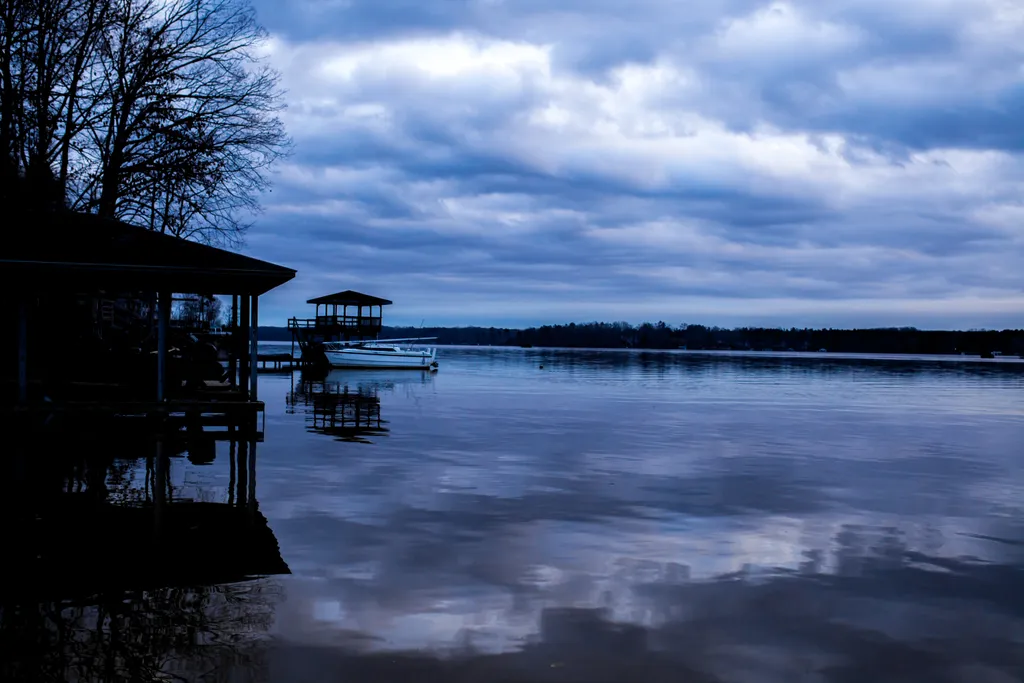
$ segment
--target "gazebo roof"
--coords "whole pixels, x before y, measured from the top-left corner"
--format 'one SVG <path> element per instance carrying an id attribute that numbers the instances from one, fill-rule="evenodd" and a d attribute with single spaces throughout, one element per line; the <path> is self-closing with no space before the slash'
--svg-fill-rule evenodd
<path id="1" fill-rule="evenodd" d="M 351 290 L 344 291 L 307 300 L 307 304 L 322 305 L 320 304 L 334 305 L 357 306 L 376 306 L 391 305 L 393 302 L 389 300 Z"/>
<path id="2" fill-rule="evenodd" d="M 225 250 L 171 236 L 119 221 L 76 212 L 60 211 L 15 215 L 10 225 L 19 237 L 8 241 L 0 255 L 0 279 L 11 288 L 23 285 L 73 290 L 102 289 L 126 289 L 224 294 L 261 294 L 292 279 L 297 273 L 292 269 Z"/>

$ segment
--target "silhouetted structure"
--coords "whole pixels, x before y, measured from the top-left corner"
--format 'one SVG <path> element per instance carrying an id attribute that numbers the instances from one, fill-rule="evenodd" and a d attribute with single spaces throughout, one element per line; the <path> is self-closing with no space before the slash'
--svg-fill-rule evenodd
<path id="1" fill-rule="evenodd" d="M 169 671 L 182 674 L 181 680 L 199 680 L 220 666 L 244 667 L 255 654 L 273 618 L 275 584 L 263 577 L 290 573 L 275 536 L 255 499 L 256 444 L 237 431 L 229 446 L 230 481 L 227 492 L 200 486 L 192 500 L 174 482 L 171 466 L 206 450 L 205 445 L 188 439 L 129 436 L 115 432 L 74 438 L 36 440 L 30 448 L 12 448 L 0 464 L 0 527 L 4 541 L 3 581 L 0 585 L 0 679 L 15 681 L 82 681 L 163 680 Z"/>
<path id="2" fill-rule="evenodd" d="M 257 354 L 258 296 L 295 277 L 292 269 L 97 216 L 63 211 L 23 214 L 14 221 L 20 237 L 7 243 L 0 260 L 0 279 L 8 295 L 10 333 L 4 336 L 18 360 L 5 366 L 17 370 L 4 397 L 23 407 L 57 410 L 113 412 L 117 414 L 184 413 L 195 415 L 250 416 L 263 408 L 257 400 L 255 362 Z M 218 362 L 217 349 L 196 344 L 195 338 L 171 328 L 170 313 L 174 292 L 232 295 L 232 336 L 225 346 L 229 353 L 227 372 Z M 101 326 L 109 302 L 119 302 L 120 322 L 108 321 Z"/>
<path id="3" fill-rule="evenodd" d="M 149 438 L 97 435 L 36 442 L 32 449 L 15 449 L 4 462 L 4 494 L 2 498 L 6 580 L 0 586 L 0 603 L 50 599 L 59 600 L 105 592 L 239 581 L 252 576 L 290 573 L 274 536 L 256 501 L 256 443 L 244 431 L 235 431 L 229 445 L 230 483 L 218 502 L 203 494 L 201 501 L 182 498 L 170 481 L 171 458 L 184 451 L 204 453 L 205 443 L 172 437 Z"/>
<path id="4" fill-rule="evenodd" d="M 323 346 L 324 342 L 376 339 L 382 328 L 382 306 L 393 304 L 390 300 L 350 290 L 340 292 L 308 300 L 307 304 L 316 305 L 315 317 L 307 319 L 291 318 L 288 323 L 292 338 L 292 357 L 296 343 L 300 348 L 304 365 L 324 364 Z M 350 307 L 356 311 L 354 315 L 349 314 Z"/>

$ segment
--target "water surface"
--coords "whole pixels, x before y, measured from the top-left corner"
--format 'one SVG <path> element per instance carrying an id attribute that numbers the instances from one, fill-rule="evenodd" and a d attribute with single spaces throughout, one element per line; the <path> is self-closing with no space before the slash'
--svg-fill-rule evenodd
<path id="1" fill-rule="evenodd" d="M 464 680 L 650 680 L 789 681 L 1013 681 L 1024 669 L 1024 363 L 990 361 L 673 353 L 441 348 L 439 372 L 333 371 L 327 377 L 285 373 L 261 376 L 259 397 L 267 403 L 266 442 L 258 445 L 252 491 L 290 573 L 204 588 L 205 592 L 260 594 L 259 608 L 220 597 L 212 603 L 240 605 L 247 645 L 262 656 L 241 666 L 255 680 L 318 680 L 323 671 Z M 184 453 L 170 460 L 169 481 L 177 499 L 225 500 L 238 481 L 224 443 L 211 463 Z M 127 491 L 148 477 L 143 461 L 117 458 L 106 487 Z M 199 681 L 192 650 L 178 668 Z M 246 608 L 264 616 L 249 625 Z"/>

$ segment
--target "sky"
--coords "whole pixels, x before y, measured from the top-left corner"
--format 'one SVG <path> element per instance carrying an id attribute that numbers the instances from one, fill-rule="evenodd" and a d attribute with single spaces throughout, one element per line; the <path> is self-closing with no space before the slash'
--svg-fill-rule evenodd
<path id="1" fill-rule="evenodd" d="M 265 59 L 281 73 L 287 108 L 281 115 L 293 141 L 292 153 L 273 172 L 274 187 L 247 238 L 246 253 L 297 269 L 297 278 L 261 299 L 261 322 L 274 325 L 306 312 L 308 298 L 349 288 L 392 299 L 384 320 L 392 324 L 519 326 L 590 320 L 657 321 L 725 325 L 867 326 L 912 325 L 924 328 L 1023 327 L 1024 317 L 1024 5 L 1017 0 L 801 0 L 791 2 L 640 0 L 255 0 L 259 18 L 270 33 Z"/>

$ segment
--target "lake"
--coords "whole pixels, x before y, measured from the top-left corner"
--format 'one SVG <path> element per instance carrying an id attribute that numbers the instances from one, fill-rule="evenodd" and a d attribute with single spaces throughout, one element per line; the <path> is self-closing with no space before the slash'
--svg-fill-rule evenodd
<path id="1" fill-rule="evenodd" d="M 266 407 L 265 443 L 257 444 L 246 486 L 290 573 L 193 587 L 163 599 L 159 590 L 119 597 L 115 608 L 99 599 L 47 603 L 48 639 L 24 639 L 25 612 L 4 608 L 3 638 L 32 655 L 6 655 L 8 671 L 37 672 L 41 680 L 99 680 L 115 671 L 172 670 L 188 680 L 844 681 L 1021 681 L 1024 662 L 1024 363 L 1008 360 L 842 357 L 826 354 L 736 354 L 441 347 L 439 371 L 335 371 L 319 378 L 296 373 L 263 374 L 258 388 Z M 233 496 L 240 474 L 226 442 L 207 458 L 175 453 L 165 475 L 176 500 L 221 501 Z M 152 459 L 117 451 L 77 492 L 99 487 L 126 498 L 153 480 Z M 201 611 L 182 637 L 182 596 L 203 596 Z"/>

